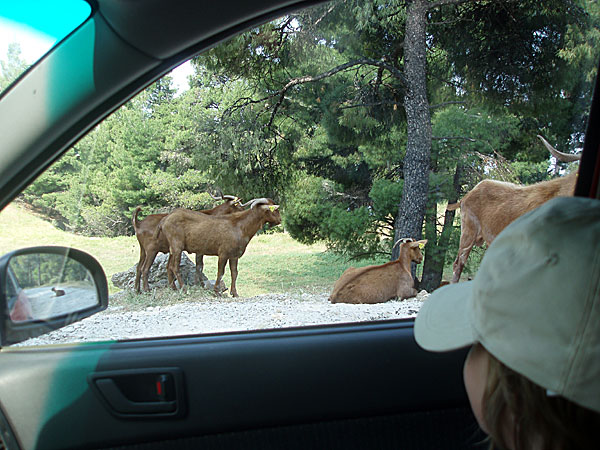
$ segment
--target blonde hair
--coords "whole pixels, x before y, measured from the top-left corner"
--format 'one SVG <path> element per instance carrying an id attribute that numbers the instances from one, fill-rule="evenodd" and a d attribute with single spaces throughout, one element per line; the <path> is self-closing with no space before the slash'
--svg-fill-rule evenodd
<path id="1" fill-rule="evenodd" d="M 580 406 L 564 398 L 550 394 L 543 388 L 503 364 L 486 350 L 489 356 L 488 376 L 482 400 L 484 421 L 489 433 L 490 450 L 510 448 L 510 444 L 514 444 L 514 450 L 577 450 L 598 448 L 598 431 L 600 427 L 600 413 Z"/>

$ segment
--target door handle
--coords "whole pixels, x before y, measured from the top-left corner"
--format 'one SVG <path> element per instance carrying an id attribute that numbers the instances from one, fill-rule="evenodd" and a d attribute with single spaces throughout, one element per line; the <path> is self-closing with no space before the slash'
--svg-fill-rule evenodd
<path id="1" fill-rule="evenodd" d="M 174 412 L 177 408 L 177 404 L 175 400 L 171 401 L 132 401 L 125 396 L 112 378 L 101 378 L 96 380 L 96 386 L 105 399 L 116 412 L 123 414 L 150 414 Z"/>
<path id="2" fill-rule="evenodd" d="M 165 417 L 178 417 L 184 414 L 185 408 L 182 371 L 178 368 L 154 368 L 150 369 L 138 369 L 98 372 L 89 375 L 88 380 L 93 390 L 112 414 L 122 418 Z"/>

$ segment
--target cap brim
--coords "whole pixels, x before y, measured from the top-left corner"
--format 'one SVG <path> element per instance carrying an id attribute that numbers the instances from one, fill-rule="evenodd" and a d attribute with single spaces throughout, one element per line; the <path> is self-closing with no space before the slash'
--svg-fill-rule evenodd
<path id="1" fill-rule="evenodd" d="M 473 281 L 468 281 L 447 285 L 435 291 L 426 299 L 419 312 L 415 321 L 414 330 L 415 339 L 420 346 L 429 351 L 440 352 L 453 350 L 469 346 L 476 341 L 471 323 L 471 299 L 473 287 Z"/>

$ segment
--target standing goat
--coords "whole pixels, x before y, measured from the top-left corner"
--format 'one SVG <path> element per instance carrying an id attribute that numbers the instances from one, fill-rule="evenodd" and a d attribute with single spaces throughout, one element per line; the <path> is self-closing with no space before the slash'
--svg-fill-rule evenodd
<path id="1" fill-rule="evenodd" d="M 419 247 L 426 244 L 427 240 L 414 241 L 410 238 L 405 238 L 397 241 L 394 246 L 400 244 L 398 260 L 381 265 L 373 265 L 360 268 L 349 267 L 336 282 L 329 298 L 330 303 L 350 303 L 354 304 L 365 303 L 371 304 L 385 302 L 393 298 L 403 299 L 417 296 L 417 291 L 414 287 L 414 282 L 411 272 L 411 262 L 422 263 L 423 257 Z"/>
<path id="2" fill-rule="evenodd" d="M 453 283 L 458 282 L 463 269 L 473 245 L 482 246 L 484 242 L 489 245 L 504 228 L 518 217 L 538 207 L 547 201 L 558 196 L 573 196 L 577 175 L 573 173 L 566 176 L 525 186 L 504 182 L 486 179 L 479 183 L 457 203 L 448 205 L 447 210 L 454 210 L 461 207 L 461 233 L 458 254 L 453 264 Z M 538 135 L 542 142 L 554 157 L 563 162 L 571 162 L 580 159 L 580 156 L 560 152 L 553 148 L 543 137 Z"/>
<path id="3" fill-rule="evenodd" d="M 155 234 L 155 240 L 160 235 L 167 239 L 170 253 L 168 265 L 169 285 L 175 288 L 173 274 L 175 274 L 180 287 L 183 287 L 183 282 L 179 269 L 179 265 L 182 251 L 206 255 L 218 256 L 218 271 L 214 289 L 216 294 L 220 294 L 219 288 L 228 260 L 231 273 L 231 295 L 237 298 L 236 282 L 238 271 L 238 260 L 244 253 L 249 242 L 256 233 L 260 229 L 268 222 L 271 227 L 281 224 L 281 218 L 278 206 L 271 199 L 262 198 L 253 200 L 248 210 L 223 216 L 210 216 L 198 214 L 185 210 L 176 210 L 160 221 Z"/>
<path id="4" fill-rule="evenodd" d="M 141 221 L 138 220 L 138 215 L 141 210 L 141 206 L 137 206 L 133 214 L 132 222 L 138 242 L 140 246 L 140 257 L 136 269 L 135 290 L 140 293 L 140 278 L 142 279 L 144 291 L 149 291 L 148 278 L 149 271 L 156 257 L 159 252 L 169 253 L 169 246 L 168 242 L 164 236 L 154 237 L 157 227 L 160 222 L 168 214 L 151 214 Z M 194 213 L 199 213 L 211 215 L 223 215 L 243 211 L 243 205 L 240 205 L 241 199 L 235 196 L 228 195 L 215 197 L 210 194 L 213 199 L 218 200 L 225 200 L 223 203 L 211 209 L 202 210 Z M 196 254 L 196 282 L 198 282 L 201 275 L 203 266 L 202 261 L 202 254 Z"/>

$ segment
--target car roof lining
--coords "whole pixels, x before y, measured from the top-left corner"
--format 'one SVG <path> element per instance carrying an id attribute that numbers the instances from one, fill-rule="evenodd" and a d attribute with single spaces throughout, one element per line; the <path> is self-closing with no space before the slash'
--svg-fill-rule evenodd
<path id="1" fill-rule="evenodd" d="M 200 2 L 193 0 L 179 0 L 167 3 L 162 0 L 97 0 L 98 9 L 115 32 L 125 41 L 146 55 L 163 60 L 174 56 L 197 44 L 219 34 L 236 28 L 245 29 L 255 21 L 264 22 L 265 18 L 281 13 L 283 9 L 295 9 L 320 3 L 319 1 L 278 0 L 261 1 L 261 9 L 257 9 L 255 4 L 246 0 L 236 0 L 228 3 L 228 21 L 222 21 L 224 2 Z"/>

